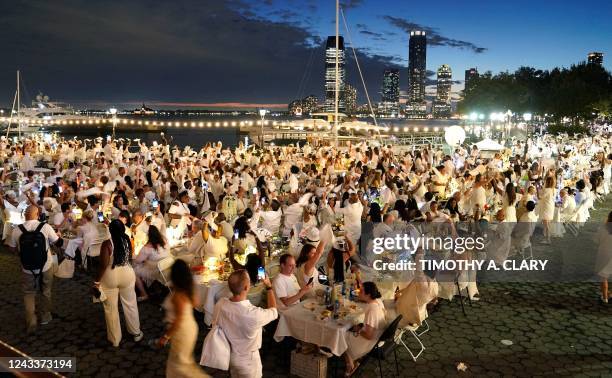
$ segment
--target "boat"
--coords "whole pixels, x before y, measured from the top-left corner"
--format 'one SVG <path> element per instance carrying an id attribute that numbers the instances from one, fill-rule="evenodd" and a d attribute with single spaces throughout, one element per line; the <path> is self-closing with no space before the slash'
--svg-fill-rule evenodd
<path id="1" fill-rule="evenodd" d="M 21 107 L 21 76 L 20 71 L 17 71 L 17 88 L 11 111 L 9 117 L 3 117 L 0 121 L 1 124 L 6 127 L 6 133 L 30 134 L 42 131 L 46 125 L 56 124 L 64 121 L 69 122 L 93 120 L 93 118 L 78 114 L 70 105 L 63 103 L 50 101 L 49 97 L 41 92 L 38 94 L 30 107 Z"/>

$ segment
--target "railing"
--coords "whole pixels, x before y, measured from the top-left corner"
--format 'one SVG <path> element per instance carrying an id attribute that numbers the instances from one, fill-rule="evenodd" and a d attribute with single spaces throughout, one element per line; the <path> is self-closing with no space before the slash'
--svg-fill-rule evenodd
<path id="1" fill-rule="evenodd" d="M 29 378 L 39 377 L 44 378 L 63 378 L 64 376 L 55 372 L 48 369 L 44 371 L 33 372 L 29 373 L 26 372 L 12 371 L 9 373 L 0 373 L 0 375 L 4 376 L 4 374 L 11 375 L 16 377 Z M 0 340 L 0 357 L 31 358 L 23 352 L 11 346 Z M 10 367 L 0 358 L 0 371 L 10 371 Z"/>

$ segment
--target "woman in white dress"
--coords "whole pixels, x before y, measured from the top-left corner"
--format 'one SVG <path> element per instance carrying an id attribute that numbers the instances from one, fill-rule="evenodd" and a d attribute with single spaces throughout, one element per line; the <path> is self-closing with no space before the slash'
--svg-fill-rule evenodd
<path id="1" fill-rule="evenodd" d="M 514 183 L 507 183 L 505 190 L 505 194 L 502 199 L 503 207 L 505 214 L 505 221 L 511 223 L 517 223 L 516 208 L 517 205 L 521 199 L 521 194 L 517 193 L 515 189 Z"/>
<path id="2" fill-rule="evenodd" d="M 359 294 L 359 299 L 366 303 L 364 318 L 364 323 L 354 326 L 349 330 L 353 333 L 347 338 L 348 348 L 344 355 L 346 366 L 346 376 L 350 376 L 355 371 L 358 366 L 355 361 L 367 354 L 375 345 L 386 326 L 386 312 L 383 303 L 381 299 L 381 295 L 375 283 L 371 282 L 363 282 L 362 289 Z"/>
<path id="3" fill-rule="evenodd" d="M 550 222 L 553 220 L 555 208 L 555 181 L 554 176 L 547 176 L 545 180 L 545 187 L 539 192 L 538 209 L 539 219 L 541 219 L 544 227 L 544 244 L 550 244 L 550 239 L 551 235 L 550 230 Z"/>
<path id="4" fill-rule="evenodd" d="M 163 304 L 166 314 L 165 320 L 168 325 L 166 332 L 157 342 L 158 346 L 162 347 L 171 341 L 166 368 L 166 377 L 173 378 L 208 377 L 195 362 L 193 355 L 198 333 L 198 326 L 193 315 L 193 308 L 197 305 L 194 293 L 194 284 L 190 269 L 184 261 L 178 259 L 171 268 L 171 280 L 173 284 L 173 293 L 166 298 Z"/>
<path id="5" fill-rule="evenodd" d="M 610 296 L 608 282 L 609 277 L 612 276 L 612 210 L 608 215 L 606 222 L 598 234 L 599 246 L 597 258 L 596 271 L 601 279 L 601 301 L 607 304 Z"/>
<path id="6" fill-rule="evenodd" d="M 325 248 L 325 241 L 319 241 L 318 245 L 316 246 L 309 244 L 304 245 L 296 262 L 296 270 L 295 274 L 300 288 L 301 288 L 309 284 L 311 278 L 315 287 L 319 285 L 318 276 L 318 271 L 316 266 L 320 259 Z"/>
<path id="7" fill-rule="evenodd" d="M 158 274 L 157 263 L 170 255 L 167 247 L 167 243 L 157 228 L 151 225 L 148 230 L 148 241 L 141 249 L 139 253 L 134 260 L 134 270 L 137 276 L 136 285 L 141 295 L 138 299 L 140 301 L 145 300 L 148 298 L 145 286 L 149 286 L 157 278 Z"/>

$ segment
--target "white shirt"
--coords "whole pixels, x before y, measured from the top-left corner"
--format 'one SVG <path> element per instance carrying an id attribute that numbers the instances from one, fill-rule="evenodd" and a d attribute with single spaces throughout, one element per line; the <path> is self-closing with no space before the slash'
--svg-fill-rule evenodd
<path id="1" fill-rule="evenodd" d="M 231 346 L 231 350 L 232 354 L 244 355 L 249 353 L 258 351 L 261 347 L 262 339 L 262 327 L 276 319 L 278 316 L 277 308 L 263 309 L 255 306 L 247 300 L 237 302 L 233 302 L 227 299 L 222 299 L 216 304 L 213 319 L 215 319 L 218 313 L 217 323 L 223 330 Z"/>
<path id="2" fill-rule="evenodd" d="M 280 298 L 284 298 L 291 297 L 295 295 L 300 291 L 300 287 L 294 274 L 288 276 L 281 273 L 273 280 L 273 285 L 275 294 L 277 298 L 277 305 L 280 312 L 288 308 L 282 301 Z M 294 302 L 291 306 L 298 304 L 300 300 Z"/>
<path id="3" fill-rule="evenodd" d="M 262 226 L 261 227 L 267 230 L 273 234 L 275 234 L 279 232 L 281 221 L 282 216 L 282 212 L 280 209 L 276 211 L 269 210 L 271 211 L 261 211 L 256 213 L 256 217 L 261 218 L 262 222 Z"/>
<path id="4" fill-rule="evenodd" d="M 49 247 L 49 243 L 54 243 L 60 238 L 57 234 L 49 224 L 45 224 L 40 231 L 44 235 L 46 240 L 47 258 L 45 265 L 43 267 L 42 272 L 45 272 L 52 267 L 52 255 Z M 22 234 L 22 230 L 17 226 L 13 231 L 10 239 L 8 245 L 13 248 L 18 248 L 19 244 L 19 240 Z M 23 223 L 24 228 L 29 231 L 33 231 L 39 226 L 40 222 L 37 220 L 28 220 Z M 32 272 L 22 268 L 23 272 L 30 274 L 32 274 Z M 32 271 L 36 274 L 40 273 L 39 269 Z"/>

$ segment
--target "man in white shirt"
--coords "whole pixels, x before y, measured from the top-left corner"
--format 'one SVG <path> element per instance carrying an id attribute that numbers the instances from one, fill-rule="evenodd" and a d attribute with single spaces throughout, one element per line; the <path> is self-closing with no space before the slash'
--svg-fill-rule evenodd
<path id="1" fill-rule="evenodd" d="M 229 278 L 228 283 L 232 296 L 229 300 L 225 299 L 219 301 L 215 307 L 214 318 L 219 326 L 224 332 L 231 346 L 230 363 L 230 373 L 232 377 L 248 377 L 257 378 L 262 377 L 262 366 L 259 351 L 262 341 L 262 327 L 275 320 L 278 316 L 274 292 L 268 278 L 263 279 L 263 283 L 268 290 L 267 295 L 268 310 L 255 306 L 248 301 L 247 296 L 251 285 L 249 276 L 245 270 L 239 270 L 232 273 Z"/>
<path id="2" fill-rule="evenodd" d="M 45 246 L 47 253 L 46 261 L 42 269 L 28 270 L 22 266 L 22 287 L 24 294 L 24 302 L 26 314 L 26 319 L 27 333 L 30 334 L 34 332 L 37 326 L 37 318 L 35 312 L 35 301 L 37 292 L 40 290 L 42 295 L 42 299 L 40 304 L 41 320 L 42 325 L 48 324 L 52 319 L 51 312 L 51 295 L 53 279 L 52 260 L 52 256 L 49 245 L 58 242 L 60 238 L 50 225 L 44 224 L 39 230 L 44 236 L 46 240 Z M 36 231 L 41 223 L 38 221 L 39 215 L 39 207 L 32 205 L 25 210 L 25 222 L 21 225 L 28 231 Z M 20 239 L 22 235 L 22 230 L 20 226 L 13 230 L 8 246 L 13 250 L 19 249 Z M 33 251 L 19 251 L 19 253 L 30 253 Z"/>
<path id="3" fill-rule="evenodd" d="M 272 234 L 276 234 L 279 232 L 282 216 L 282 212 L 280 209 L 280 203 L 276 200 L 272 200 L 269 208 L 264 208 L 264 210 L 257 211 L 254 216 L 257 220 L 261 219 L 262 223 L 261 227 L 267 230 Z"/>
<path id="4" fill-rule="evenodd" d="M 313 285 L 306 285 L 301 289 L 294 274 L 296 266 L 295 258 L 290 254 L 283 254 L 280 259 L 280 272 L 275 278 L 273 282 L 274 291 L 279 301 L 278 305 L 279 311 L 283 311 L 290 307 L 299 303 L 302 297 L 310 291 Z"/>

